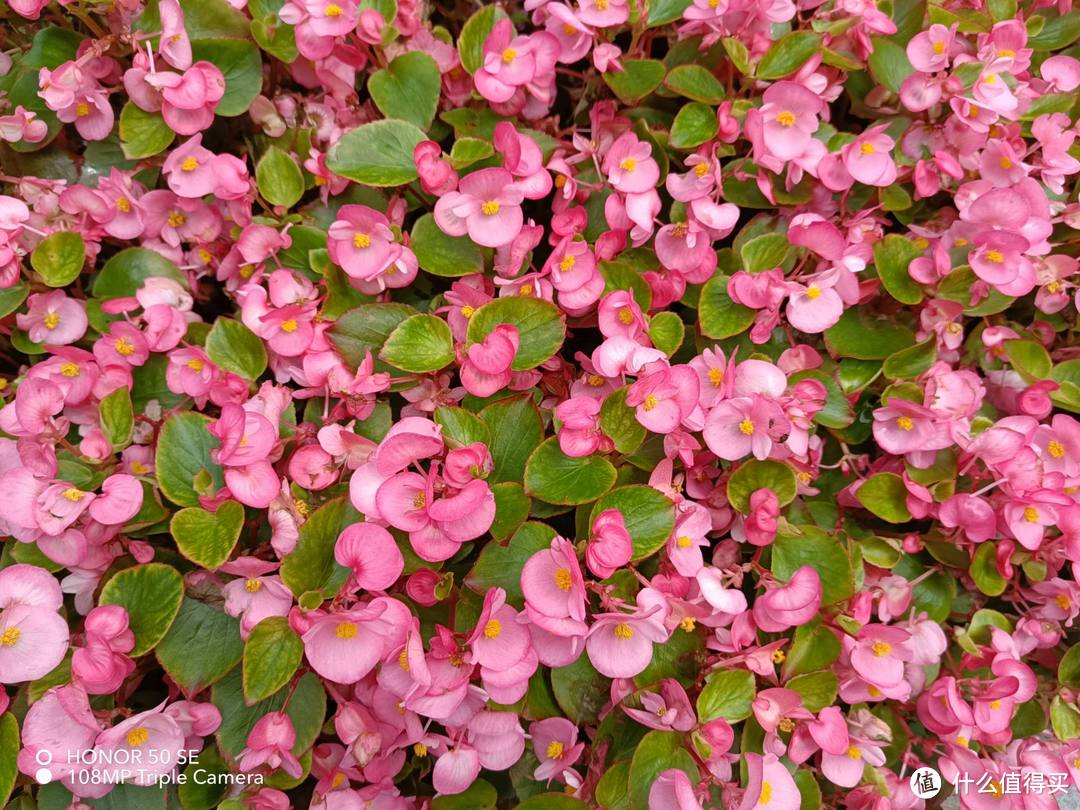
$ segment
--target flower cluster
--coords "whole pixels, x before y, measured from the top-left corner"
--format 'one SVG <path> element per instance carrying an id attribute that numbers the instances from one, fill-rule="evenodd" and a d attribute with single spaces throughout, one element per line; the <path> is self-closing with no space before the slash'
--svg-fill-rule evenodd
<path id="1" fill-rule="evenodd" d="M 1078 125 L 1080 10 L 1047 0 L 525 0 L 467 8 L 412 0 L 8 0 L 0 75 L 0 802 L 22 806 L 356 810 L 742 810 L 927 808 L 915 771 L 931 766 L 956 786 L 962 809 L 1056 807 L 1028 776 L 1080 787 L 1080 425 Z"/>

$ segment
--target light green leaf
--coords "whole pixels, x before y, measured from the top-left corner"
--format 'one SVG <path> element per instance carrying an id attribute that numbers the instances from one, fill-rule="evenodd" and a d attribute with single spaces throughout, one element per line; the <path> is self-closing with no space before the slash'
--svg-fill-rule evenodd
<path id="1" fill-rule="evenodd" d="M 296 672 L 303 658 L 303 643 L 291 627 L 287 618 L 274 616 L 263 619 L 252 630 L 243 648 L 242 683 L 246 703 L 250 705 L 272 696 L 288 683 Z"/>
<path id="2" fill-rule="evenodd" d="M 673 92 L 695 101 L 707 104 L 718 104 L 725 99 L 725 92 L 723 84 L 711 72 L 701 65 L 693 64 L 688 64 L 675 67 L 667 75 L 664 80 L 664 86 Z"/>
<path id="3" fill-rule="evenodd" d="M 456 237 L 445 234 L 437 225 L 432 214 L 426 213 L 417 220 L 411 232 L 410 246 L 416 255 L 420 268 L 435 276 L 456 277 L 484 272 L 484 254 L 481 248 L 466 236 Z"/>
<path id="4" fill-rule="evenodd" d="M 751 714 L 751 706 L 756 694 L 755 680 L 753 674 L 746 670 L 731 669 L 717 671 L 708 677 L 697 701 L 698 718 L 700 722 L 705 723 L 717 718 L 722 718 L 733 724 L 745 719 Z"/>
<path id="5" fill-rule="evenodd" d="M 103 433 L 115 452 L 124 448 L 131 442 L 134 423 L 133 409 L 129 389 L 125 387 L 120 387 L 102 399 L 99 404 L 99 419 Z"/>
<path id="6" fill-rule="evenodd" d="M 759 489 L 769 489 L 777 496 L 780 506 L 785 506 L 793 501 L 797 492 L 797 483 L 794 470 L 787 464 L 775 461 L 751 459 L 740 464 L 734 471 L 728 481 L 727 490 L 727 497 L 733 507 L 744 514 L 748 513 L 750 508 L 750 496 Z"/>
<path id="7" fill-rule="evenodd" d="M 772 548 L 772 572 L 779 579 L 786 581 L 802 566 L 809 565 L 817 570 L 823 586 L 823 604 L 828 605 L 848 598 L 855 592 L 851 557 L 840 541 L 819 528 L 808 526 L 790 526 L 787 531 L 778 533 Z"/>
<path id="8" fill-rule="evenodd" d="M 205 347 L 208 356 L 217 366 L 234 373 L 247 380 L 254 381 L 264 372 L 267 366 L 267 355 L 263 341 L 242 323 L 228 318 L 218 317 L 207 335 Z"/>
<path id="9" fill-rule="evenodd" d="M 797 31 L 786 34 L 774 42 L 758 63 L 755 73 L 757 79 L 780 79 L 797 71 L 812 57 L 819 51 L 822 45 L 822 34 L 810 31 Z"/>
<path id="10" fill-rule="evenodd" d="M 155 650 L 156 657 L 170 677 L 179 685 L 186 695 L 194 695 L 221 679 L 240 661 L 243 645 L 240 635 L 240 620 L 227 614 L 220 608 L 185 596 L 174 622 Z"/>
<path id="11" fill-rule="evenodd" d="M 183 578 L 174 567 L 158 563 L 151 563 L 120 570 L 102 588 L 99 605 L 120 605 L 127 610 L 130 626 L 135 638 L 135 645 L 130 654 L 133 658 L 141 656 L 153 649 L 167 633 L 178 613 L 184 594 Z"/>
<path id="12" fill-rule="evenodd" d="M 728 277 L 718 273 L 708 280 L 702 288 L 698 306 L 700 329 L 705 338 L 724 339 L 740 334 L 750 327 L 756 316 L 756 311 L 750 308 L 732 301 L 727 291 Z"/>
<path id="13" fill-rule="evenodd" d="M 497 21 L 506 18 L 506 14 L 501 7 L 494 5 L 487 5 L 475 12 L 463 25 L 458 41 L 458 50 L 462 66 L 469 74 L 473 74 L 483 65 L 483 47 L 484 43 Z"/>
<path id="14" fill-rule="evenodd" d="M 119 119 L 119 133 L 123 154 L 130 159 L 140 159 L 152 157 L 164 151 L 174 141 L 175 133 L 164 120 L 160 112 L 145 112 L 129 100 L 123 106 Z"/>
<path id="15" fill-rule="evenodd" d="M 291 155 L 275 146 L 270 146 L 259 159 L 255 169 L 256 180 L 259 192 L 266 201 L 276 206 L 290 207 L 296 204 L 305 192 L 305 182 L 303 173 L 299 164 Z"/>
<path id="16" fill-rule="evenodd" d="M 672 148 L 683 150 L 691 150 L 713 138 L 718 130 L 718 123 L 715 110 L 708 105 L 698 102 L 691 102 L 682 106 L 677 114 L 671 127 L 669 143 Z"/>
<path id="17" fill-rule="evenodd" d="M 49 287 L 62 287 L 71 283 L 79 276 L 85 261 L 85 244 L 80 234 L 70 231 L 59 231 L 44 238 L 32 251 L 30 259 L 33 268 Z"/>
<path id="18" fill-rule="evenodd" d="M 379 355 L 382 360 L 397 368 L 414 373 L 426 373 L 440 370 L 454 361 L 453 337 L 449 326 L 442 318 L 428 314 L 418 314 L 410 317 L 398 325 L 389 335 Z"/>
<path id="19" fill-rule="evenodd" d="M 476 310 L 469 320 L 467 339 L 469 344 L 479 343 L 500 324 L 509 323 L 517 328 L 520 342 L 517 354 L 512 364 L 512 370 L 523 371 L 536 367 L 553 356 L 562 345 L 565 335 L 565 324 L 561 312 L 553 303 L 537 298 L 515 297 L 496 298 Z"/>
<path id="20" fill-rule="evenodd" d="M 859 487 L 856 496 L 860 503 L 875 515 L 891 523 L 904 523 L 913 519 L 906 505 L 907 489 L 901 477 L 894 473 L 875 473 Z"/>
<path id="21" fill-rule="evenodd" d="M 441 76 L 437 64 L 428 54 L 418 50 L 404 53 L 393 59 L 387 67 L 373 73 L 368 81 L 368 90 L 376 105 L 385 117 L 409 122 L 425 130 L 431 126 L 438 106 L 441 84 Z"/>
<path id="22" fill-rule="evenodd" d="M 380 187 L 392 187 L 404 185 L 415 180 L 418 176 L 413 154 L 415 147 L 426 138 L 426 134 L 412 123 L 396 119 L 385 119 L 364 124 L 346 133 L 330 149 L 327 156 L 327 166 L 332 172 L 365 185 Z"/>
<path id="23" fill-rule="evenodd" d="M 228 500 L 221 504 L 215 512 L 210 512 L 198 507 L 183 508 L 174 514 L 170 523 L 170 531 L 184 557 L 207 569 L 214 570 L 228 560 L 239 538 L 245 518 L 244 508 L 238 501 Z"/>
<path id="24" fill-rule="evenodd" d="M 530 455 L 525 469 L 524 482 L 526 493 L 549 503 L 565 505 L 588 503 L 606 493 L 616 481 L 616 469 L 605 459 L 596 455 L 579 458 L 567 457 L 559 447 L 557 437 L 551 437 L 544 442 Z"/>
<path id="25" fill-rule="evenodd" d="M 910 275 L 908 269 L 912 261 L 922 255 L 923 251 L 914 241 L 895 234 L 889 234 L 882 240 L 876 243 L 873 248 L 874 261 L 881 281 L 887 292 L 896 300 L 909 305 L 919 304 L 923 298 L 922 290 Z"/>
<path id="26" fill-rule="evenodd" d="M 186 279 L 176 265 L 155 251 L 144 248 L 133 247 L 122 250 L 108 259 L 94 280 L 91 288 L 93 296 L 102 299 L 133 297 L 147 278 L 156 277 L 170 278 L 186 287 Z"/>
<path id="27" fill-rule="evenodd" d="M 196 489 L 196 477 L 204 477 L 208 474 L 212 492 L 224 486 L 222 468 L 210 460 L 210 451 L 218 446 L 218 439 L 210 434 L 207 428 L 212 420 L 202 414 L 186 411 L 172 414 L 166 420 L 159 434 L 155 461 L 156 473 L 161 491 L 168 499 L 181 506 L 198 506 L 200 494 L 209 494 Z"/>
<path id="28" fill-rule="evenodd" d="M 315 511 L 301 527 L 296 546 L 283 560 L 280 570 L 281 581 L 298 597 L 310 591 L 321 591 L 328 596 L 332 596 L 348 577 L 348 570 L 339 564 L 333 555 L 338 537 L 347 525 L 356 522 L 356 512 L 343 496 L 328 502 Z"/>
<path id="29" fill-rule="evenodd" d="M 615 488 L 598 499 L 592 509 L 589 518 L 590 529 L 601 513 L 613 508 L 622 515 L 626 528 L 632 539 L 634 561 L 642 560 L 652 555 L 664 545 L 674 528 L 674 504 L 664 494 L 649 486 L 636 484 Z"/>
<path id="30" fill-rule="evenodd" d="M 625 59 L 621 61 L 624 69 L 620 72 L 607 72 L 603 74 L 604 81 L 622 102 L 632 104 L 647 96 L 659 87 L 666 73 L 666 68 L 662 62 L 652 59 Z"/>

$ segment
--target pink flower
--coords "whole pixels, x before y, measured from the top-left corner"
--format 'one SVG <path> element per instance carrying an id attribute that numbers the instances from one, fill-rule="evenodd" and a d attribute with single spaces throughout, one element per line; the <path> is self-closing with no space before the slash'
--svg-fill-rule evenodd
<path id="1" fill-rule="evenodd" d="M 626 132 L 613 142 L 604 158 L 603 169 L 609 183 L 617 190 L 624 193 L 640 193 L 653 190 L 659 180 L 659 168 L 652 156 L 652 149 L 650 144 L 637 138 L 632 132 Z"/>
<path id="2" fill-rule="evenodd" d="M 479 397 L 488 397 L 509 384 L 512 376 L 511 366 L 519 347 L 519 336 L 517 328 L 511 324 L 499 324 L 479 343 L 475 343 L 469 346 L 460 373 L 462 384 L 473 395 Z"/>
<path id="3" fill-rule="evenodd" d="M 510 102 L 520 88 L 524 88 L 553 73 L 556 59 L 560 49 L 558 39 L 545 31 L 526 36 L 513 36 L 513 25 L 507 17 L 496 22 L 484 43 L 482 67 L 474 74 L 475 87 L 485 99 L 497 103 Z"/>
<path id="4" fill-rule="evenodd" d="M 755 753 L 745 753 L 746 761 L 749 778 L 747 787 L 738 810 L 772 810 L 776 808 L 796 807 L 800 805 L 801 795 L 795 782 L 785 766 L 779 762 L 775 754 L 768 753 L 763 756 Z"/>
<path id="5" fill-rule="evenodd" d="M 567 772 L 579 758 L 584 750 L 584 743 L 577 742 L 578 727 L 566 718 L 552 717 L 529 724 L 529 731 L 534 752 L 540 764 L 533 772 L 533 778 L 538 781 L 546 781 L 553 778 L 572 783 L 580 778 L 575 774 L 566 779 Z"/>
<path id="6" fill-rule="evenodd" d="M 681 365 L 659 370 L 641 378 L 630 387 L 627 393 L 626 404 L 635 408 L 635 415 L 638 422 L 652 432 L 666 434 L 671 433 L 694 413 L 699 398 L 698 376 L 689 366 Z"/>
<path id="7" fill-rule="evenodd" d="M 631 561 L 633 551 L 632 540 L 626 528 L 622 513 L 615 509 L 608 509 L 599 514 L 593 524 L 591 537 L 586 550 L 586 560 L 589 570 L 599 578 L 605 579 Z"/>
<path id="8" fill-rule="evenodd" d="M 129 627 L 127 611 L 119 605 L 97 606 L 88 614 L 85 621 L 86 645 L 74 651 L 71 661 L 73 682 L 80 684 L 89 694 L 110 694 L 117 691 L 128 676 L 134 671 L 135 663 L 126 654 L 134 648 L 135 638 Z"/>
<path id="9" fill-rule="evenodd" d="M 810 566 L 803 566 L 795 571 L 787 585 L 769 589 L 754 602 L 753 611 L 755 622 L 760 629 L 767 633 L 782 632 L 791 627 L 804 625 L 816 616 L 821 605 L 822 589 L 820 578 L 816 570 Z"/>
<path id="10" fill-rule="evenodd" d="M 549 548 L 538 551 L 528 559 L 522 569 L 520 583 L 525 600 L 526 611 L 531 621 L 551 633 L 564 636 L 585 634 L 586 596 L 583 577 L 573 546 L 564 538 L 554 537 Z"/>
<path id="11" fill-rule="evenodd" d="M 941 24 L 931 24 L 927 30 L 917 33 L 908 43 L 906 47 L 907 56 L 916 70 L 926 73 L 934 73 L 948 68 L 954 47 L 954 41 L 958 25 L 956 24 L 948 28 Z"/>
<path id="12" fill-rule="evenodd" d="M 678 681 L 669 678 L 661 681 L 659 694 L 651 691 L 640 692 L 641 709 L 631 708 L 623 704 L 622 709 L 630 717 L 649 728 L 661 730 L 689 731 L 697 724 L 696 713 L 685 691 Z"/>
<path id="13" fill-rule="evenodd" d="M 68 648 L 69 634 L 67 623 L 57 612 L 64 602 L 59 583 L 44 569 L 25 564 L 14 564 L 0 571 L 0 683 L 9 684 L 35 680 L 52 671 L 63 659 Z"/>
<path id="14" fill-rule="evenodd" d="M 340 564 L 352 569 L 354 581 L 358 587 L 373 591 L 385 591 L 396 582 L 404 568 L 404 558 L 395 541 L 387 530 L 375 524 L 359 523 L 347 527 L 338 538 L 335 548 L 335 558 Z"/>
<path id="15" fill-rule="evenodd" d="M 769 398 L 756 394 L 752 396 L 737 397 L 719 402 L 707 416 L 703 433 L 707 445 L 718 457 L 731 461 L 736 461 L 752 453 L 759 460 L 767 458 L 772 450 L 775 441 L 789 432 L 789 423 L 779 406 Z"/>
<path id="16" fill-rule="evenodd" d="M 880 689 L 886 689 L 898 686 L 904 681 L 904 663 L 912 659 L 911 634 L 898 627 L 882 625 L 866 625 L 859 632 L 850 653 L 851 665 L 858 675 L 872 685 Z"/>
<path id="17" fill-rule="evenodd" d="M 685 772 L 677 768 L 671 768 L 661 772 L 650 788 L 648 798 L 648 810 L 703 810 L 703 806 L 695 794 L 694 788 Z"/>
<path id="18" fill-rule="evenodd" d="M 811 280 L 808 285 L 792 283 L 793 288 L 789 297 L 786 312 L 787 319 L 792 326 L 805 333 L 816 334 L 823 332 L 838 322 L 844 310 L 843 300 L 835 288 L 839 280 L 839 270 L 822 274 Z"/>
<path id="19" fill-rule="evenodd" d="M 296 739 L 296 734 L 291 718 L 284 711 L 274 711 L 266 714 L 258 719 L 248 735 L 246 747 L 237 756 L 238 763 L 242 771 L 251 771 L 264 765 L 274 769 L 280 768 L 294 778 L 300 778 L 304 769 L 292 752 Z"/>
<path id="20" fill-rule="evenodd" d="M 514 184 L 512 175 L 503 168 L 488 168 L 474 172 L 461 179 L 457 191 L 448 192 L 437 201 L 434 212 L 436 222 L 445 233 L 454 236 L 468 235 L 477 244 L 489 247 L 498 247 L 511 242 L 521 229 L 524 221 L 521 206 L 524 195 L 521 189 Z"/>
<path id="21" fill-rule="evenodd" d="M 565 455 L 572 457 L 585 457 L 597 451 L 604 440 L 600 427 L 599 416 L 602 402 L 590 396 L 576 396 L 561 402 L 557 407 L 555 413 L 560 423 L 558 435 L 560 448 Z"/>
<path id="22" fill-rule="evenodd" d="M 762 96 L 763 104 L 759 110 L 763 143 L 772 155 L 782 161 L 794 160 L 804 153 L 819 125 L 818 117 L 824 109 L 822 98 L 800 84 L 790 81 L 779 81 L 767 88 Z"/>
<path id="23" fill-rule="evenodd" d="M 885 132 L 887 125 L 873 126 L 841 149 L 841 155 L 844 166 L 855 180 L 866 185 L 885 187 L 892 185 L 897 178 L 897 169 L 890 152 L 896 143 Z"/>
<path id="24" fill-rule="evenodd" d="M 63 290 L 57 290 L 47 293 L 37 293 L 29 297 L 27 314 L 16 314 L 16 322 L 19 328 L 27 332 L 28 338 L 33 342 L 53 346 L 67 345 L 80 340 L 86 332 L 88 325 L 85 301 L 67 297 Z"/>
<path id="25" fill-rule="evenodd" d="M 631 678 L 643 671 L 652 659 L 654 643 L 661 643 L 667 640 L 669 635 L 661 619 L 653 610 L 645 611 L 639 608 L 634 614 L 603 613 L 594 615 L 595 621 L 588 631 L 586 646 L 590 661 L 599 673 L 611 678 Z"/>

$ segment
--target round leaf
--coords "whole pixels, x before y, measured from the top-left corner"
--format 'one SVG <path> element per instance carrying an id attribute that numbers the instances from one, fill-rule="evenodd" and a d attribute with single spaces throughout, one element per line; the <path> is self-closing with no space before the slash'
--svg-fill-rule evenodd
<path id="1" fill-rule="evenodd" d="M 748 670 L 719 670 L 709 677 L 697 700 L 698 715 L 700 722 L 704 723 L 720 717 L 732 723 L 746 719 L 751 714 L 751 706 L 756 693 L 754 676 Z"/>
<path id="2" fill-rule="evenodd" d="M 217 318 L 207 336 L 205 347 L 207 354 L 216 365 L 251 381 L 256 380 L 267 368 L 267 355 L 263 341 L 242 323 L 228 318 Z"/>
<path id="3" fill-rule="evenodd" d="M 414 148 L 427 137 L 422 130 L 409 122 L 393 119 L 387 119 L 364 124 L 348 132 L 331 147 L 327 156 L 327 166 L 334 173 L 363 184 L 379 187 L 391 187 L 404 185 L 418 178 L 413 155 Z"/>
<path id="4" fill-rule="evenodd" d="M 85 245 L 81 235 L 70 231 L 60 231 L 47 236 L 34 249 L 31 255 L 31 265 L 49 287 L 63 287 L 74 281 L 82 270 L 85 260 Z"/>
<path id="5" fill-rule="evenodd" d="M 368 90 L 377 107 L 387 117 L 407 121 L 423 129 L 430 127 L 438 105 L 441 86 L 441 76 L 438 66 L 430 56 L 421 51 L 409 51 L 394 58 L 387 67 L 372 74 L 368 81 Z"/>
<path id="6" fill-rule="evenodd" d="M 701 291 L 698 308 L 701 333 L 706 337 L 716 339 L 723 339 L 740 334 L 750 327 L 756 316 L 755 310 L 732 301 L 727 291 L 728 277 L 722 274 L 717 274 L 707 281 Z"/>
<path id="7" fill-rule="evenodd" d="M 168 148 L 175 138 L 175 133 L 164 120 L 160 112 L 145 112 L 129 100 L 122 109 L 119 120 L 119 132 L 122 150 L 126 157 L 133 160 L 153 157 Z"/>
<path id="8" fill-rule="evenodd" d="M 669 144 L 675 149 L 690 150 L 712 139 L 719 128 L 715 110 L 708 105 L 698 102 L 692 102 L 682 106 L 677 114 L 671 127 Z"/>
<path id="9" fill-rule="evenodd" d="M 243 506 L 238 501 L 228 500 L 219 506 L 216 512 L 210 512 L 198 507 L 191 507 L 179 510 L 170 521 L 170 531 L 181 553 L 188 559 L 205 568 L 214 570 L 228 560 L 238 540 L 243 526 L 245 515 Z"/>
<path id="10" fill-rule="evenodd" d="M 156 277 L 170 278 L 186 286 L 186 279 L 176 265 L 155 251 L 135 247 L 123 250 L 108 259 L 93 282 L 92 293 L 95 297 L 105 299 L 133 297 L 147 278 Z"/>
<path id="11" fill-rule="evenodd" d="M 526 493 L 549 503 L 565 505 L 575 505 L 589 502 L 598 498 L 610 489 L 616 479 L 616 469 L 605 459 L 597 455 L 575 458 L 567 456 L 560 450 L 557 437 L 551 437 L 544 442 L 530 455 L 525 469 L 524 482 Z"/>
<path id="12" fill-rule="evenodd" d="M 432 214 L 423 214 L 414 225 L 411 233 L 410 246 L 416 256 L 420 267 L 427 272 L 438 276 L 455 277 L 484 272 L 484 256 L 482 250 L 467 237 L 455 237 L 445 234 L 437 225 Z"/>
<path id="13" fill-rule="evenodd" d="M 303 655 L 303 643 L 290 626 L 287 618 L 274 616 L 262 620 L 253 628 L 243 648 L 242 682 L 245 699 L 249 705 L 274 695 L 291 680 L 301 662 Z"/>
<path id="14" fill-rule="evenodd" d="M 240 620 L 207 603 L 185 597 L 174 622 L 155 650 L 155 655 L 165 670 L 187 695 L 194 695 L 224 677 L 240 661 L 243 645 L 240 635 Z"/>
<path id="15" fill-rule="evenodd" d="M 875 515 L 891 523 L 904 523 L 913 519 L 906 505 L 907 489 L 901 477 L 893 473 L 879 473 L 872 476 L 859 487 L 856 496 L 860 503 Z"/>
<path id="16" fill-rule="evenodd" d="M 978 545 L 971 561 L 969 573 L 979 590 L 989 596 L 998 596 L 1005 592 L 1008 582 L 1001 574 L 998 568 L 996 558 L 996 544 L 984 542 Z"/>
<path id="17" fill-rule="evenodd" d="M 183 578 L 174 567 L 158 563 L 151 563 L 122 570 L 116 573 L 102 588 L 99 605 L 120 605 L 127 610 L 131 629 L 135 637 L 135 645 L 130 654 L 131 657 L 139 657 L 154 648 L 167 633 L 178 613 L 184 594 Z"/>
<path id="18" fill-rule="evenodd" d="M 454 362 L 453 338 L 449 325 L 442 319 L 434 315 L 418 314 L 410 317 L 398 325 L 389 335 L 380 353 L 381 359 L 397 368 L 414 373 L 424 373 L 437 371 Z"/>
<path id="19" fill-rule="evenodd" d="M 289 154 L 274 146 L 270 146 L 258 161 L 255 171 L 257 184 L 259 192 L 265 200 L 273 205 L 291 207 L 300 199 L 305 190 L 305 182 L 303 173 L 297 161 Z"/>
<path id="20" fill-rule="evenodd" d="M 171 414 L 165 422 L 159 434 L 155 461 L 158 483 L 162 493 L 170 500 L 181 506 L 198 506 L 200 494 L 209 494 L 196 489 L 196 478 L 201 481 L 208 480 L 211 489 L 215 491 L 224 485 L 221 467 L 210 460 L 210 451 L 218 446 L 218 440 L 208 432 L 207 428 L 212 420 L 201 414 L 188 411 Z"/>

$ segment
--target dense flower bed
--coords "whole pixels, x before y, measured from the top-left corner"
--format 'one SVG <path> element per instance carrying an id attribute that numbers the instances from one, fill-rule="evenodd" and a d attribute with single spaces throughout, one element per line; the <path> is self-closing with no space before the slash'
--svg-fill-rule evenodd
<path id="1" fill-rule="evenodd" d="M 8 0 L 0 59 L 0 398 L 0 798 L 17 807 L 380 810 L 656 810 L 926 807 L 911 773 L 928 765 L 956 784 L 963 808 L 1045 808 L 1080 777 L 1080 651 L 1072 625 L 1080 609 L 1080 353 L 1076 346 L 1080 15 L 1067 0 L 650 0 L 526 0 L 524 6 L 382 0 Z"/>

